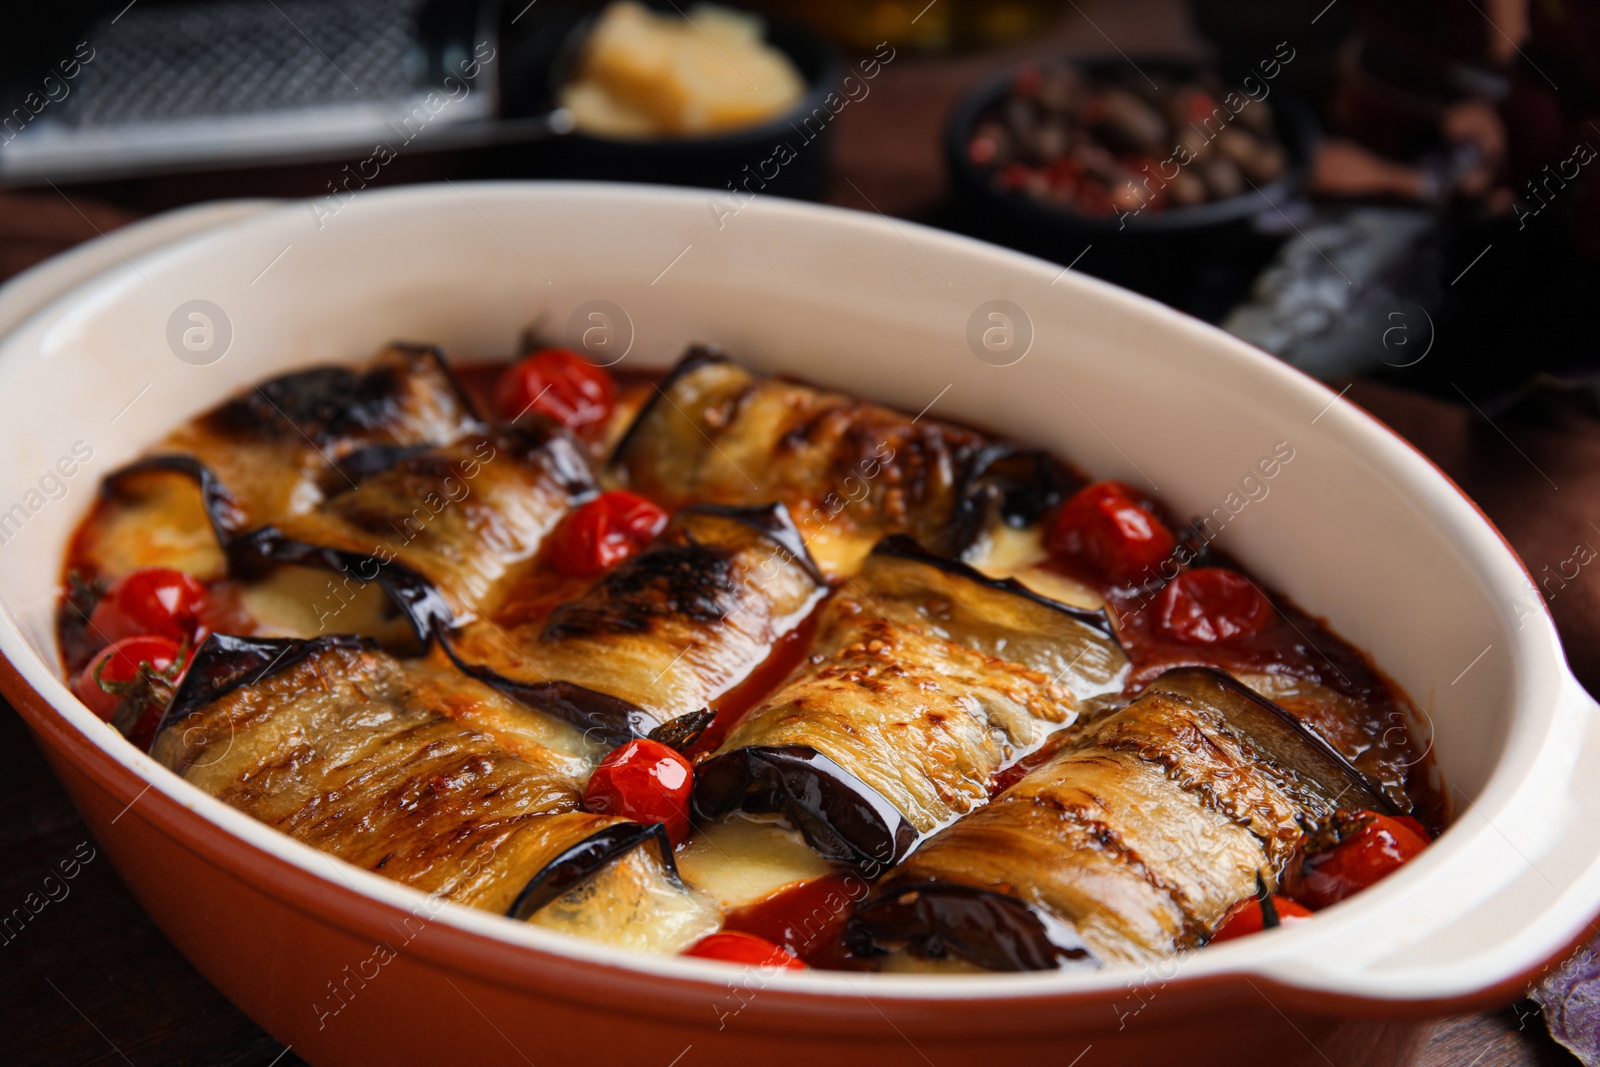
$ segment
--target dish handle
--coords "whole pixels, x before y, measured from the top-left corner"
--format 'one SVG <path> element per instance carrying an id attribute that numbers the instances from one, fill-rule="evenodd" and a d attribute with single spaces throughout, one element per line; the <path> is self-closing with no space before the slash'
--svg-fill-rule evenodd
<path id="1" fill-rule="evenodd" d="M 1290 958 L 1278 958 L 1255 972 L 1293 1001 L 1326 1013 L 1333 1008 L 1361 1014 L 1446 1014 L 1500 1006 L 1526 994 L 1528 987 L 1572 957 L 1600 928 L 1600 705 L 1565 671 L 1550 726 L 1526 773 L 1497 773 L 1476 800 L 1454 790 L 1460 814 L 1437 843 L 1385 882 L 1384 893 L 1357 897 L 1324 913 L 1358 921 L 1302 926 L 1308 942 Z"/>

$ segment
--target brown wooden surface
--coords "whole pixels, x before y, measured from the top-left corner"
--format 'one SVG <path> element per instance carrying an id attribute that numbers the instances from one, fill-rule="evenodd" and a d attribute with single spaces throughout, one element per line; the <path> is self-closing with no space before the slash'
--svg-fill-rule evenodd
<path id="1" fill-rule="evenodd" d="M 132 900 L 104 858 L 97 858 L 15 938 L 0 946 L 0 1063 L 49 1063 L 282 1065 L 300 1062 L 231 1006 L 175 952 Z M 1192 52 L 1196 46 L 1177 5 L 1166 0 L 1136 3 L 1085 2 L 1086 17 L 1070 20 L 1048 39 L 1005 52 L 949 59 L 897 58 L 878 80 L 870 96 L 839 116 L 833 201 L 849 206 L 912 217 L 927 215 L 945 192 L 938 137 L 947 110 L 965 85 L 1019 55 L 1052 49 L 1107 52 L 1107 37 L 1142 54 Z M 1559 431 L 1488 427 L 1467 408 L 1359 381 L 1347 395 L 1416 443 L 1479 501 L 1535 572 L 1568 558 L 1578 542 L 1600 543 L 1589 502 L 1600 500 L 1600 425 L 1583 422 Z M 18 906 L 88 835 L 14 713 L 0 710 L 0 809 L 10 814 L 0 825 L 0 913 Z M 136 215 L 74 191 L 0 195 L 0 279 L 83 240 L 95 239 Z M 1432 1067 L 1523 1067 L 1577 1062 L 1550 1040 L 1529 1002 L 1502 1011 L 1443 1021 L 1419 1063 Z M 1600 690 L 1600 589 L 1587 571 L 1550 601 L 1575 666 L 1591 691 Z"/>

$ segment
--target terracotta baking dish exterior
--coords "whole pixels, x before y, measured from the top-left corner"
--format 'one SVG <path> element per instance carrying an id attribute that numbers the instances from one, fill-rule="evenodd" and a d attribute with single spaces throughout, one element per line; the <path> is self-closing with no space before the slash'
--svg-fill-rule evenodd
<path id="1" fill-rule="evenodd" d="M 1057 266 L 907 223 L 803 204 L 756 199 L 734 213 L 704 193 L 585 183 L 421 186 L 355 198 L 333 215 L 300 204 L 226 203 L 153 220 L 56 260 L 0 289 L 0 540 L 0 686 L 26 720 L 105 851 L 161 928 L 213 983 L 295 1053 L 314 1063 L 978 1064 L 1032 1055 L 1098 1067 L 1182 1059 L 1195 1065 L 1404 1063 L 1432 1016 L 1503 1003 L 1582 938 L 1600 908 L 1600 785 L 1596 706 L 1573 679 L 1531 579 L 1494 529 L 1448 480 L 1393 434 L 1319 385 L 1212 328 Z M 1223 545 L 1375 657 L 1415 699 L 1458 816 L 1447 834 L 1401 873 L 1310 923 L 1143 969 L 964 978 L 748 971 L 709 962 L 631 956 L 427 898 L 303 847 L 198 792 L 132 749 L 62 684 L 50 623 L 65 538 L 91 501 L 98 479 L 176 423 L 245 384 L 311 362 L 357 360 L 393 338 L 436 341 L 460 355 L 503 356 L 525 326 L 562 336 L 602 323 L 628 367 L 665 367 L 692 341 L 713 340 L 750 363 L 993 428 L 1056 450 L 1094 473 L 1148 483 L 1181 513 L 1229 513 Z M 194 299 L 220 308 L 231 336 L 221 359 L 176 358 L 168 327 Z M 1295 453 L 1268 491 L 1240 505 L 1239 478 L 1283 440 Z M 80 441 L 94 456 L 68 479 L 50 475 Z"/>

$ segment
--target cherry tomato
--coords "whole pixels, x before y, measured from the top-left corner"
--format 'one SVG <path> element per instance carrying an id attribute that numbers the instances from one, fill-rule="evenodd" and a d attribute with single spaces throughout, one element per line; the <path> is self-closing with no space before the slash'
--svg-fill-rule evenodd
<path id="1" fill-rule="evenodd" d="M 690 829 L 689 806 L 693 783 L 693 767 L 682 755 L 664 744 L 646 739 L 636 739 L 614 750 L 604 758 L 591 777 L 584 794 L 585 808 L 591 812 L 618 815 L 643 824 L 664 823 L 669 838 L 675 845 L 687 838 Z"/>
<path id="2" fill-rule="evenodd" d="M 1316 910 L 1345 899 L 1386 877 L 1425 848 L 1429 838 L 1413 829 L 1414 820 L 1404 820 L 1370 811 L 1336 819 L 1329 830 L 1309 836 L 1300 853 L 1285 872 L 1282 885 L 1287 895 Z"/>
<path id="3" fill-rule="evenodd" d="M 539 412 L 578 432 L 603 424 L 609 420 L 616 401 L 616 385 L 611 375 L 568 349 L 546 348 L 529 355 L 503 372 L 496 386 L 495 401 L 502 418 L 511 420 L 530 410 Z"/>
<path id="4" fill-rule="evenodd" d="M 684 951 L 683 955 L 763 967 L 771 967 L 801 970 L 808 969 L 805 963 L 770 941 L 748 934 L 736 932 L 720 932 L 705 937 Z"/>
<path id="5" fill-rule="evenodd" d="M 207 589 L 187 573 L 164 567 L 151 567 L 134 571 L 117 580 L 91 613 L 89 624 L 91 637 L 109 642 L 140 635 L 159 635 L 175 642 L 196 641 L 200 627 L 199 617 L 207 609 Z"/>
<path id="6" fill-rule="evenodd" d="M 166 704 L 155 686 L 141 686 L 140 675 L 143 670 L 170 689 L 178 685 L 187 666 L 187 651 L 168 638 L 153 634 L 122 639 L 100 650 L 73 682 L 74 693 L 99 717 L 108 722 L 116 721 L 127 700 L 141 700 L 145 706 L 130 710 L 131 721 L 117 723 L 128 738 L 140 747 L 147 747 Z"/>
<path id="7" fill-rule="evenodd" d="M 1233 906 L 1218 925 L 1210 939 L 1210 943 L 1230 940 L 1261 932 L 1265 927 L 1265 918 L 1261 902 L 1255 898 L 1250 898 Z M 1272 895 L 1270 900 L 1276 912 L 1279 925 L 1287 926 L 1313 918 L 1313 912 L 1288 897 Z"/>
<path id="8" fill-rule="evenodd" d="M 557 528 L 552 540 L 552 561 L 562 573 L 577 576 L 594 575 L 605 571 L 635 554 L 664 528 L 668 520 L 667 512 L 647 498 L 625 491 L 616 490 L 606 492 L 580 507 Z"/>
<path id="9" fill-rule="evenodd" d="M 1410 830 L 1418 837 L 1425 842 L 1431 842 L 1432 837 L 1417 818 L 1408 815 L 1392 816 L 1397 823 Z"/>
<path id="10" fill-rule="evenodd" d="M 1101 482 L 1088 485 L 1066 501 L 1058 511 L 1047 536 L 1047 546 L 1053 554 L 1081 562 L 1112 581 L 1126 583 L 1155 579 L 1157 566 L 1178 546 L 1175 536 L 1147 506 L 1139 501 L 1131 488 L 1120 482 Z"/>
<path id="11" fill-rule="evenodd" d="M 1271 623 L 1275 613 L 1273 606 L 1249 578 L 1237 572 L 1219 568 L 1200 568 L 1180 575 L 1165 587 L 1156 604 L 1158 624 L 1170 636 L 1188 644 L 1212 644 L 1230 641 L 1258 633 Z"/>

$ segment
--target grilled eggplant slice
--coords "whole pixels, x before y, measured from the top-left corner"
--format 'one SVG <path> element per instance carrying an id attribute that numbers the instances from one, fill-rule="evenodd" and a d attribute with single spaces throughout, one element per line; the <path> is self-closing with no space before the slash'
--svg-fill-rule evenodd
<path id="1" fill-rule="evenodd" d="M 396 344 L 376 355 L 364 369 L 320 366 L 274 378 L 195 419 L 166 438 L 151 455 L 107 476 L 98 506 L 77 546 L 77 555 L 96 576 L 114 578 L 142 566 L 173 566 L 208 579 L 221 571 L 221 557 L 209 540 L 226 545 L 239 534 L 314 509 L 330 491 L 352 481 L 341 465 L 359 450 L 381 447 L 395 449 L 449 443 L 483 427 L 480 418 L 438 349 Z"/>
<path id="2" fill-rule="evenodd" d="M 994 969 L 1037 969 L 1080 947 L 1101 963 L 1142 962 L 1201 944 L 1231 905 L 1255 893 L 1258 875 L 1271 888 L 1292 853 L 1303 825 L 1342 809 L 1389 808 L 1380 791 L 1321 739 L 1294 718 L 1218 671 L 1182 668 L 1165 674 L 1131 705 L 1101 720 L 1085 739 L 1029 774 L 983 808 L 931 837 L 881 883 L 882 897 L 855 918 L 846 935 L 859 950 L 898 948 L 933 957 L 949 954 Z M 1009 897 L 1033 910 L 1040 924 L 996 923 L 991 936 L 972 924 L 970 903 L 974 893 Z M 1032 943 L 1018 944 L 1019 932 L 1031 930 Z"/>
<path id="3" fill-rule="evenodd" d="M 323 497 L 329 485 L 344 479 L 334 466 L 361 448 L 445 444 L 482 426 L 472 404 L 455 379 L 439 349 L 394 344 L 360 370 L 339 366 L 320 366 L 274 378 L 207 413 L 170 436 L 160 451 L 190 455 L 202 462 L 233 495 L 243 513 L 243 527 L 252 529 L 313 508 Z"/>
<path id="4" fill-rule="evenodd" d="M 154 757 L 211 795 L 331 855 L 446 899 L 640 947 L 672 952 L 717 926 L 716 910 L 681 886 L 669 852 L 648 847 L 659 835 L 617 817 L 588 813 L 581 808 L 581 785 L 597 755 L 578 730 L 523 707 L 439 662 L 403 663 L 349 637 L 269 641 L 214 636 L 202 647 L 152 746 Z"/>
<path id="5" fill-rule="evenodd" d="M 933 556 L 904 536 L 884 540 L 823 609 L 811 656 L 768 698 L 739 721 L 697 775 L 696 808 L 703 818 L 715 818 L 737 806 L 753 812 L 781 810 L 825 857 L 858 865 L 893 863 L 915 840 L 986 803 L 993 774 L 1040 746 L 1050 734 L 1071 725 L 1081 712 L 1119 694 L 1129 666 L 1103 613 L 1075 609 L 1037 596 L 1014 582 L 989 579 L 966 565 Z"/>
<path id="6" fill-rule="evenodd" d="M 497 590 L 533 559 L 544 539 L 574 505 L 598 492 L 598 483 L 582 446 L 548 421 L 532 421 L 470 436 L 442 447 L 396 451 L 385 447 L 352 454 L 344 470 L 355 482 L 314 509 L 247 535 L 230 546 L 235 568 L 246 572 L 263 562 L 318 566 L 351 576 L 359 583 L 380 581 L 409 618 L 419 639 L 426 641 L 436 626 L 460 626 L 489 610 Z"/>
<path id="7" fill-rule="evenodd" d="M 757 509 L 706 506 L 683 509 L 649 548 L 616 568 L 586 592 L 544 616 L 523 620 L 501 616 L 470 624 L 444 640 L 451 655 L 463 669 L 525 702 L 589 722 L 603 739 L 620 741 L 697 710 L 741 680 L 765 659 L 774 642 L 800 623 L 826 590 L 781 504 Z M 565 702 L 574 706 L 566 713 L 551 705 Z"/>
<path id="8" fill-rule="evenodd" d="M 1064 475 L 1049 457 L 994 440 L 973 430 L 933 419 L 915 418 L 855 397 L 756 374 L 707 349 L 692 350 L 664 382 L 620 442 L 612 460 L 618 476 L 639 491 L 664 503 L 716 502 L 749 505 L 779 500 L 789 509 L 819 565 L 830 575 L 853 573 L 873 545 L 884 536 L 904 532 L 939 554 L 957 556 L 1003 513 L 1022 522 L 1039 517 L 1056 496 Z"/>

